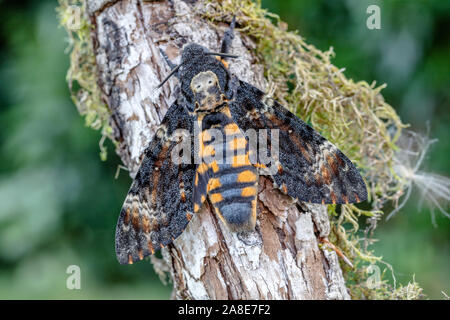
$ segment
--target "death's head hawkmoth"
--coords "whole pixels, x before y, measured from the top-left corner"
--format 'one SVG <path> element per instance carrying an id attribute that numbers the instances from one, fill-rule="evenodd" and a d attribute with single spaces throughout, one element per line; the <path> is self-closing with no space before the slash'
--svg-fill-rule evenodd
<path id="1" fill-rule="evenodd" d="M 131 263 L 142 259 L 174 241 L 183 231 L 195 213 L 199 211 L 205 201 L 209 201 L 218 216 L 232 232 L 254 230 L 257 213 L 256 207 L 259 175 L 268 175 L 282 192 L 299 201 L 322 204 L 345 204 L 366 201 L 367 193 L 363 179 L 351 161 L 338 149 L 309 126 L 274 100 L 252 85 L 240 80 L 229 72 L 226 59 L 236 57 L 227 52 L 233 37 L 234 20 L 225 35 L 221 52 L 215 53 L 197 44 L 190 44 L 184 47 L 180 63 L 177 67 L 163 54 L 172 71 L 160 86 L 173 74 L 179 79 L 181 90 L 176 102 L 170 107 L 144 154 L 143 160 L 122 207 L 116 229 L 116 255 L 121 264 Z M 179 145 L 189 140 L 190 153 L 175 161 L 174 156 L 179 156 Z"/>

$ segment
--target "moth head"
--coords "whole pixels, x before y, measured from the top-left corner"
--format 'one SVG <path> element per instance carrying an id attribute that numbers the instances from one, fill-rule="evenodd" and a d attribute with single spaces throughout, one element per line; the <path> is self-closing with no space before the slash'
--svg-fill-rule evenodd
<path id="1" fill-rule="evenodd" d="M 225 58 L 236 58 L 237 56 L 224 53 L 218 53 L 209 51 L 207 48 L 197 44 L 188 44 L 183 48 L 181 58 L 181 63 L 173 69 L 171 73 L 162 81 L 158 87 L 161 87 L 173 74 L 180 80 L 182 93 L 186 97 L 188 101 L 193 103 L 197 102 L 201 105 L 199 98 L 198 100 L 199 89 L 193 90 L 192 81 L 196 76 L 209 71 L 215 75 L 215 79 L 210 73 L 211 80 L 217 84 L 216 88 L 227 90 L 228 82 L 231 79 L 229 73 L 222 59 L 218 59 L 218 57 Z M 202 79 L 204 79 L 204 75 L 196 79 L 196 85 Z M 208 85 L 209 78 L 208 80 L 202 87 Z"/>
<path id="2" fill-rule="evenodd" d="M 207 54 L 208 50 L 204 47 L 200 45 L 193 43 L 185 46 L 184 47 L 182 51 L 181 62 L 182 65 L 187 65 L 199 59 L 204 59 L 208 56 Z"/>
<path id="3" fill-rule="evenodd" d="M 206 48 L 197 44 L 193 43 L 187 45 L 183 48 L 181 60 L 181 64 L 187 64 L 192 63 L 199 60 L 210 60 L 209 57 L 235 58 L 239 56 L 230 54 L 218 52 L 211 52 Z"/>

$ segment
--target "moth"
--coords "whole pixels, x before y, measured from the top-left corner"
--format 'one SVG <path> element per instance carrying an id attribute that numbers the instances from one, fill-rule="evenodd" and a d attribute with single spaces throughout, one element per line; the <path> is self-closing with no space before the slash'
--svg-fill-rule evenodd
<path id="1" fill-rule="evenodd" d="M 124 202 L 116 227 L 115 244 L 117 259 L 122 264 L 129 264 L 142 259 L 173 242 L 184 230 L 194 214 L 198 213 L 206 201 L 210 202 L 215 213 L 232 232 L 250 231 L 255 229 L 257 214 L 257 199 L 259 175 L 269 175 L 273 182 L 284 194 L 303 202 L 323 204 L 344 204 L 364 201 L 367 197 L 366 186 L 359 172 L 348 158 L 337 148 L 304 122 L 256 87 L 239 79 L 229 72 L 227 59 L 237 57 L 228 53 L 233 38 L 234 18 L 229 29 L 225 33 L 220 52 L 213 52 L 197 44 L 188 44 L 182 49 L 181 63 L 175 66 L 162 51 L 162 55 L 173 71 L 161 82 L 160 87 L 173 75 L 179 79 L 180 91 L 176 101 L 169 109 L 144 154 L 142 162 Z M 278 137 L 277 155 L 273 157 L 270 170 L 260 161 L 265 152 L 255 152 L 251 145 L 271 145 L 275 132 Z M 198 145 L 184 161 L 175 162 L 173 157 L 182 139 L 180 132 Z M 252 143 L 246 134 L 248 130 L 269 132 Z M 218 154 L 222 154 L 222 161 L 213 158 Z M 219 139 L 217 133 L 224 137 Z"/>

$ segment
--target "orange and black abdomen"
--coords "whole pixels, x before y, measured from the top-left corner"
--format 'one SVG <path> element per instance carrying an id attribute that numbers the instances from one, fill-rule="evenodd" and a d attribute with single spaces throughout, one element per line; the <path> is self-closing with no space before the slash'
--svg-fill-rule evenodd
<path id="1" fill-rule="evenodd" d="M 258 185 L 258 174 L 256 168 L 250 163 L 248 145 L 244 135 L 231 117 L 228 107 L 224 107 L 220 112 L 209 113 L 197 119 L 202 130 L 199 139 L 199 152 L 203 162 L 198 166 L 196 178 L 197 185 L 200 192 L 194 192 L 194 206 L 198 210 L 205 198 L 201 193 L 206 192 L 220 219 L 233 231 L 253 230 L 256 222 L 256 204 Z"/>

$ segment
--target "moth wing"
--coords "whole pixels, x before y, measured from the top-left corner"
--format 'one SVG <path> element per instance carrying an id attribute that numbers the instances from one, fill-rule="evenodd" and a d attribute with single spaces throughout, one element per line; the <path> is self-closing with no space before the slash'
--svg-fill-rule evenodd
<path id="1" fill-rule="evenodd" d="M 186 227 L 193 213 L 192 195 L 193 191 L 192 183 L 195 171 L 195 167 L 191 158 L 190 164 L 183 163 L 179 164 L 174 163 L 171 154 L 174 149 L 186 135 L 192 142 L 192 120 L 183 107 L 174 103 L 167 112 L 161 124 L 144 153 L 144 157 L 136 176 L 125 199 L 116 227 L 115 244 L 117 259 L 121 264 L 125 264 L 140 260 L 170 243 L 180 235 Z"/>
<path id="2" fill-rule="evenodd" d="M 277 168 L 271 171 L 271 175 L 280 189 L 285 193 L 304 202 L 328 204 L 333 203 L 354 203 L 361 202 L 367 199 L 367 192 L 365 184 L 360 174 L 354 165 L 339 149 L 304 122 L 274 100 L 267 97 L 262 91 L 247 83 L 240 81 L 234 102 L 230 105 L 232 115 L 242 130 L 254 129 L 279 129 L 279 152 Z M 268 130 L 267 141 L 271 142 L 271 132 Z M 258 163 L 260 158 L 258 153 Z"/>

